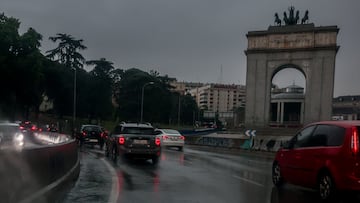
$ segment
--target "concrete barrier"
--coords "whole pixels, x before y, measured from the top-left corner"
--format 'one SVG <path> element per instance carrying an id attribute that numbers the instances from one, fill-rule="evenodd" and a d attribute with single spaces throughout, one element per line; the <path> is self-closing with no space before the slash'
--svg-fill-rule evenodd
<path id="1" fill-rule="evenodd" d="M 8 150 L 0 150 L 0 202 L 53 202 L 55 198 L 54 194 L 58 192 L 60 188 L 64 187 L 64 184 L 76 180 L 79 174 L 80 165 L 79 161 L 77 144 L 74 140 L 67 137 L 67 142 L 63 135 L 57 135 L 55 140 L 65 139 L 60 143 L 54 143 L 50 146 L 49 145 L 27 148 L 20 151 L 8 149 Z M 49 134 L 46 140 L 51 140 Z"/>
<path id="2" fill-rule="evenodd" d="M 185 143 L 191 145 L 210 146 L 214 147 L 218 147 L 232 149 L 239 149 L 260 151 L 275 152 L 287 141 L 292 137 L 288 136 L 260 136 L 248 137 L 242 134 L 229 134 L 211 133 L 206 135 L 197 135 L 185 136 Z"/>

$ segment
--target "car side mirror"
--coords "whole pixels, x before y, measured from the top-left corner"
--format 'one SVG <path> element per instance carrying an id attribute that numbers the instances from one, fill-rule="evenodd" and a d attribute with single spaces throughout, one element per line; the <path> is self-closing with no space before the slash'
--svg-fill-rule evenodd
<path id="1" fill-rule="evenodd" d="M 281 147 L 284 149 L 293 149 L 294 145 L 294 142 L 290 140 L 291 141 L 286 141 L 282 143 L 281 142 Z"/>

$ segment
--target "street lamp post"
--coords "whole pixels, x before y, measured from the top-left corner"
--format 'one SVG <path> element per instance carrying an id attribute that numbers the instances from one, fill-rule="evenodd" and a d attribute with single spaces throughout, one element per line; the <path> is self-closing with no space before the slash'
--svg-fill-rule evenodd
<path id="1" fill-rule="evenodd" d="M 141 102 L 141 112 L 140 123 L 144 122 L 143 121 L 143 110 L 144 96 L 144 90 L 147 85 L 152 85 L 155 83 L 153 82 L 147 82 L 149 83 L 145 83 L 142 87 Z"/>
<path id="2" fill-rule="evenodd" d="M 75 66 L 74 71 L 74 88 L 73 92 L 74 90 L 73 95 L 73 117 L 72 128 L 72 132 L 75 133 L 74 130 L 75 130 L 76 114 L 76 93 L 77 89 L 76 87 L 77 83 L 76 79 L 77 81 L 77 69 Z"/>

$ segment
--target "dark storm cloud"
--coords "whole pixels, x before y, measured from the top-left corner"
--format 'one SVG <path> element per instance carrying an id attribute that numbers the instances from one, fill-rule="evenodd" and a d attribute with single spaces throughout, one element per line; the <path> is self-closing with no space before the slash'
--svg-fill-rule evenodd
<path id="1" fill-rule="evenodd" d="M 246 64 L 245 50 L 247 45 L 246 32 L 256 30 L 264 30 L 273 23 L 273 16 L 275 12 L 282 13 L 292 4 L 302 15 L 307 8 L 310 12 L 310 21 L 314 22 L 316 26 L 337 25 L 341 28 L 338 37 L 338 43 L 341 47 L 337 55 L 335 85 L 335 95 L 352 94 L 360 94 L 358 88 L 360 81 L 356 77 L 360 75 L 359 64 L 360 60 L 358 48 L 360 44 L 357 36 L 360 31 L 360 26 L 357 22 L 360 17 L 358 10 L 360 3 L 356 0 L 341 1 L 337 0 L 305 0 L 301 1 L 289 0 L 181 0 L 66 0 L 59 1 L 50 0 L 1 0 L 2 12 L 8 15 L 18 18 L 22 23 L 22 30 L 33 27 L 44 36 L 42 51 L 48 50 L 56 46 L 46 38 L 60 32 L 70 34 L 77 38 L 83 39 L 88 49 L 82 53 L 88 59 L 98 59 L 104 57 L 114 62 L 115 66 L 125 69 L 135 67 L 145 70 L 155 69 L 164 74 L 175 77 L 180 81 L 238 83 L 245 84 Z M 223 70 L 221 75 L 220 66 Z"/>

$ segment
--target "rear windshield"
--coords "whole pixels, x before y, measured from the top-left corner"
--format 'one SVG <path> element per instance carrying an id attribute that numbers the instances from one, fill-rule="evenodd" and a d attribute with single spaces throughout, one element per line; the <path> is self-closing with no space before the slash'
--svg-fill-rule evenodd
<path id="1" fill-rule="evenodd" d="M 171 134 L 180 134 L 177 130 L 167 129 L 163 129 L 164 133 Z"/>
<path id="2" fill-rule="evenodd" d="M 86 132 L 93 131 L 98 131 L 96 132 L 101 131 L 101 128 L 98 126 L 85 126 L 83 129 L 83 131 L 88 131 Z"/>
<path id="3" fill-rule="evenodd" d="M 153 135 L 154 133 L 154 129 L 152 128 L 147 128 L 131 127 L 125 127 L 122 132 L 122 133 L 127 134 L 134 134 L 149 135 Z"/>

